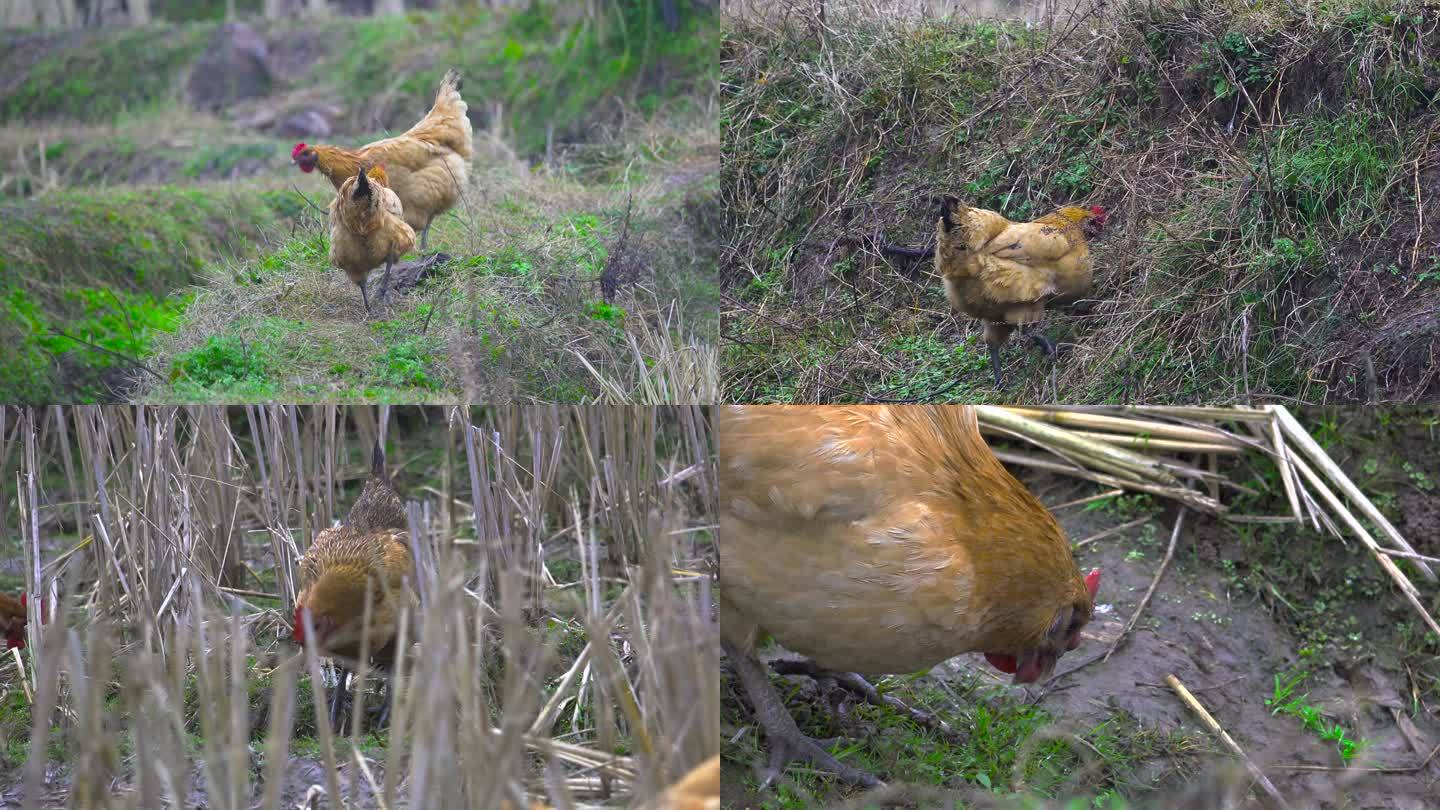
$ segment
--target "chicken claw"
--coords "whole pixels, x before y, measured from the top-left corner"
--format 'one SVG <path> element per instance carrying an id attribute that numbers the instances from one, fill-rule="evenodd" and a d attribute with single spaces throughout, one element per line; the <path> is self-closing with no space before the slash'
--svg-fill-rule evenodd
<path id="1" fill-rule="evenodd" d="M 771 754 L 761 789 L 768 787 L 779 775 L 787 763 L 794 761 L 804 761 L 834 774 L 845 782 L 869 788 L 883 785 L 874 776 L 840 762 L 816 741 L 802 734 L 776 692 L 763 665 L 753 657 L 722 639 L 722 647 L 753 705 L 756 719 L 764 729 L 771 749 Z"/>
<path id="2" fill-rule="evenodd" d="M 1026 336 L 1030 341 L 1034 343 L 1049 357 L 1053 358 L 1057 356 L 1057 349 L 1055 343 L 1039 332 L 1029 332 Z"/>
<path id="3" fill-rule="evenodd" d="M 810 660 L 779 660 L 770 662 L 770 668 L 780 675 L 806 675 L 818 681 L 827 680 L 861 697 L 870 705 L 891 709 L 910 718 L 914 722 L 954 740 L 963 740 L 963 736 L 953 730 L 951 726 L 933 713 L 912 707 L 895 697 L 881 694 L 874 686 L 857 673 L 828 671 L 819 667 Z"/>

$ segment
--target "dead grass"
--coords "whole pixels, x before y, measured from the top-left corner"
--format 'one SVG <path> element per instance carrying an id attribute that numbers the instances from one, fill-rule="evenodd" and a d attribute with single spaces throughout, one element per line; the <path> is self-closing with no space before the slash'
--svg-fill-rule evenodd
<path id="1" fill-rule="evenodd" d="M 19 511 L 0 516 L 22 541 L 26 590 L 55 601 L 50 623 L 31 627 L 31 647 L 0 665 L 0 794 L 18 787 L 29 803 L 69 802 L 83 807 L 154 807 L 197 802 L 214 807 L 292 807 L 322 792 L 318 805 L 488 807 L 529 794 L 561 807 L 626 804 L 646 798 L 718 748 L 718 662 L 709 585 L 715 508 L 714 446 L 708 413 L 698 408 L 406 408 L 391 412 L 337 407 L 258 406 L 174 409 L 83 407 L 0 411 L 0 467 L 19 458 Z M 421 599 L 415 642 L 390 682 L 398 697 L 389 729 L 345 739 L 328 727 L 325 673 L 286 641 L 295 591 L 295 562 L 316 530 L 342 516 L 376 432 L 387 434 L 390 467 L 408 501 Z"/>

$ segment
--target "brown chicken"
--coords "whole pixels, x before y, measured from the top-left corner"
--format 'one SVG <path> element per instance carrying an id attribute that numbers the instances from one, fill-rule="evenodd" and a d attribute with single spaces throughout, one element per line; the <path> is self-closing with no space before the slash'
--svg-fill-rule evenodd
<path id="1" fill-rule="evenodd" d="M 387 302 L 391 268 L 399 258 L 413 249 L 415 236 L 411 227 L 403 220 L 400 200 L 387 185 L 387 176 L 384 167 L 376 166 L 362 171 L 345 181 L 329 206 L 330 244 L 329 257 L 332 264 L 343 271 L 352 282 L 359 286 L 367 313 L 371 312 L 366 287 L 367 276 L 377 266 L 384 265 L 380 296 L 382 304 Z"/>
<path id="2" fill-rule="evenodd" d="M 338 191 L 344 182 L 358 173 L 362 165 L 384 164 L 390 176 L 390 185 L 403 204 L 404 218 L 413 230 L 421 232 L 421 251 L 426 248 L 429 226 L 435 218 L 452 208 L 460 198 L 468 178 L 469 163 L 473 154 L 471 124 L 467 116 L 467 106 L 459 92 L 462 82 L 459 73 L 452 68 L 445 74 L 430 112 L 410 129 L 401 135 L 376 141 L 355 150 L 334 146 L 297 143 L 292 150 L 292 162 L 307 174 L 318 168 Z"/>
<path id="3" fill-rule="evenodd" d="M 1099 571 L 1082 578 L 1059 525 L 1033 495 L 1004 469 L 980 437 L 973 409 L 962 406 L 729 406 L 721 412 L 721 554 L 722 646 L 751 699 L 772 748 L 770 780 L 787 761 L 805 760 L 860 785 L 878 784 L 873 776 L 844 765 L 798 730 L 753 651 L 759 637 L 766 632 L 787 649 L 808 657 L 818 669 L 835 671 L 873 691 L 858 675 L 914 673 L 966 652 L 978 652 L 1020 684 L 1047 678 L 1061 654 L 1079 645 L 1081 630 L 1091 618 Z"/>
<path id="4" fill-rule="evenodd" d="M 27 595 L 22 593 L 18 599 L 4 594 L 0 594 L 0 634 L 4 635 L 6 642 L 6 649 L 24 649 L 26 645 L 27 607 Z"/>
<path id="5" fill-rule="evenodd" d="M 1034 222 L 1014 223 L 994 211 L 963 206 L 955 197 L 943 197 L 940 204 L 935 253 L 936 271 L 943 279 L 952 311 L 985 321 L 985 335 L 997 388 L 1003 386 L 999 350 L 1017 326 L 1050 357 L 1056 354 L 1054 343 L 1031 328 L 1040 321 L 1047 307 L 1074 302 L 1090 293 L 1093 276 L 1088 240 L 1100 236 L 1108 217 L 1103 207 L 1065 207 Z"/>
<path id="6" fill-rule="evenodd" d="M 720 788 L 721 766 L 719 755 L 715 755 L 696 767 L 665 791 L 654 806 L 655 810 L 720 810 Z"/>
<path id="7" fill-rule="evenodd" d="M 404 612 L 418 607 L 413 589 L 415 567 L 408 545 L 408 522 L 399 497 L 385 472 L 384 450 L 378 442 L 373 450 L 371 475 L 343 524 L 319 532 L 300 562 L 300 590 L 295 607 L 293 641 L 303 645 L 306 639 L 305 618 L 310 619 L 317 651 L 345 660 L 331 707 L 331 726 L 339 727 L 340 708 L 348 696 L 349 664 L 361 657 L 364 610 L 368 590 L 372 604 L 367 649 L 378 667 L 388 669 L 396 653 L 394 641 Z M 377 723 L 384 724 L 389 708 L 388 700 Z"/>

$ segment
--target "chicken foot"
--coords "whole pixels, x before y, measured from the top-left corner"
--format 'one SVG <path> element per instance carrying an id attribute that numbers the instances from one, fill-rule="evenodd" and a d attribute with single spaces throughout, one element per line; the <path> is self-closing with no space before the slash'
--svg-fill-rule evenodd
<path id="1" fill-rule="evenodd" d="M 806 675 L 818 681 L 829 681 L 859 696 L 871 705 L 891 709 L 909 718 L 917 724 L 955 740 L 963 740 L 963 736 L 952 729 L 950 725 L 934 714 L 911 706 L 890 695 L 883 695 L 871 684 L 857 673 L 832 671 L 821 668 L 809 660 L 777 660 L 770 663 L 771 670 L 783 675 Z"/>
<path id="2" fill-rule="evenodd" d="M 992 343 L 988 345 L 991 365 L 995 381 L 995 387 L 1002 390 L 1004 386 L 1001 368 L 1000 349 L 998 344 Z"/>
<path id="3" fill-rule="evenodd" d="M 727 641 L 722 640 L 722 647 L 753 705 L 756 719 L 765 730 L 771 751 L 761 789 L 768 787 L 780 774 L 786 764 L 795 761 L 803 761 L 833 773 L 845 782 L 866 787 L 876 787 L 883 784 L 872 775 L 842 763 L 822 747 L 820 742 L 803 735 L 777 693 L 764 666 L 750 654 L 743 652 Z"/>
<path id="4" fill-rule="evenodd" d="M 1033 343 L 1048 357 L 1053 358 L 1057 356 L 1057 349 L 1056 344 L 1043 334 L 1035 331 L 1028 331 L 1024 334 L 1028 340 Z"/>

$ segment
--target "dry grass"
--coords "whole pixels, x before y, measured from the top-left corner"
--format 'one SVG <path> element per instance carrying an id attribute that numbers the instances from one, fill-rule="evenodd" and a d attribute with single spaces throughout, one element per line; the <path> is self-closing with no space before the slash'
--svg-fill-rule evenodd
<path id="1" fill-rule="evenodd" d="M 198 802 L 217 807 L 292 807 L 319 791 L 321 806 L 426 807 L 495 807 L 528 794 L 562 807 L 628 803 L 645 798 L 717 750 L 718 669 L 708 570 L 713 558 L 714 446 L 708 413 L 698 408 L 383 409 L 380 421 L 365 408 L 239 407 L 0 410 L 0 468 L 18 460 L 19 509 L 0 516 L 22 539 L 25 589 L 55 599 L 52 621 L 30 627 L 31 647 L 0 665 L 0 794 L 19 784 L 28 807 L 63 800 L 82 807 L 150 807 Z M 389 683 L 398 696 L 388 730 L 338 738 L 323 709 L 328 681 L 316 660 L 285 642 L 295 591 L 295 563 L 313 533 L 344 514 L 347 485 L 363 475 L 363 457 L 377 431 L 388 432 L 389 464 L 408 500 L 422 606 L 412 645 Z"/>

